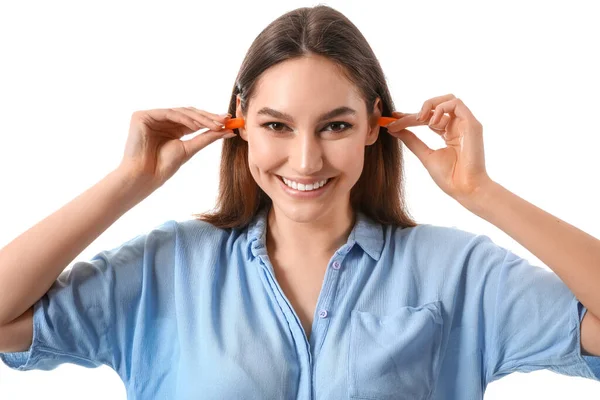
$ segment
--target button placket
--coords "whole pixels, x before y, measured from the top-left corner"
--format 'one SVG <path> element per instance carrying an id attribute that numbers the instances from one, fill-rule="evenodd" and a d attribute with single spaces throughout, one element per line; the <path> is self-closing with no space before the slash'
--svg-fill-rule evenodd
<path id="1" fill-rule="evenodd" d="M 330 260 L 330 268 L 326 271 L 322 297 L 320 297 L 316 307 L 320 307 L 318 315 L 321 323 L 317 324 L 317 329 L 318 335 L 311 336 L 311 341 L 313 344 L 313 353 L 312 376 L 313 394 L 314 396 L 316 374 L 315 376 L 315 371 L 318 355 L 325 339 L 325 335 L 328 327 L 331 321 L 329 321 L 331 309 L 334 305 L 337 289 L 342 275 L 339 272 L 342 266 L 342 262 L 345 257 L 350 251 L 350 247 L 343 247 L 334 254 L 333 261 Z M 332 269 L 335 271 L 328 271 Z"/>

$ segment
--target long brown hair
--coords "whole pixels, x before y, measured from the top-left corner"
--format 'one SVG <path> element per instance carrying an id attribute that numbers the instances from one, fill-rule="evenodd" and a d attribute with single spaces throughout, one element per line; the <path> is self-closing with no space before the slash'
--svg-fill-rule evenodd
<path id="1" fill-rule="evenodd" d="M 240 96 L 243 116 L 247 115 L 248 106 L 258 79 L 265 70 L 283 61 L 312 54 L 323 56 L 335 63 L 350 81 L 354 83 L 365 100 L 369 121 L 373 116 L 373 107 L 378 96 L 382 99 L 382 116 L 391 116 L 394 106 L 382 69 L 367 41 L 355 25 L 339 11 L 324 5 L 313 7 L 302 7 L 284 14 L 268 25 L 256 38 L 250 47 L 241 65 L 231 97 L 228 112 L 235 117 L 236 107 L 236 95 Z M 377 222 L 405 227 L 413 227 L 417 225 L 407 210 L 404 193 L 402 145 L 399 140 L 388 134 L 384 127 L 375 143 L 365 147 L 365 162 L 360 178 L 351 190 L 350 199 L 353 210 L 360 211 Z M 221 228 L 244 228 L 261 208 L 271 205 L 271 200 L 252 178 L 248 162 L 248 143 L 240 137 L 223 140 L 219 189 L 216 207 L 213 211 L 192 216 Z"/>

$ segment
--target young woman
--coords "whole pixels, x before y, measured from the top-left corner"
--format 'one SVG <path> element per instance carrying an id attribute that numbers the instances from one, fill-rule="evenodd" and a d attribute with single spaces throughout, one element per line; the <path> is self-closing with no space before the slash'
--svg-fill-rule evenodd
<path id="1" fill-rule="evenodd" d="M 122 163 L 99 183 L 7 245 L 0 254 L 0 359 L 15 370 L 50 369 L 67 362 L 89 367 L 108 365 L 120 375 L 130 399 L 347 399 L 482 399 L 487 384 L 512 372 L 548 369 L 563 374 L 600 380 L 600 258 L 600 241 L 519 198 L 491 179 L 485 170 L 482 126 L 463 103 L 452 94 L 428 99 L 416 115 L 396 112 L 379 63 L 363 36 L 345 16 L 326 6 L 293 10 L 274 21 L 255 39 L 238 73 L 228 112 L 245 121 L 243 129 L 221 129 L 228 117 L 189 107 L 134 112 Z M 186 162 L 208 144 L 223 137 L 223 147 L 218 204 L 214 211 L 184 222 L 171 221 L 63 272 L 65 266 L 118 218 L 167 181 Z M 502 229 L 547 264 L 555 273 L 537 268 L 485 237 L 453 228 L 416 223 L 407 212 L 404 201 L 402 142 L 416 155 L 442 190 L 468 209 Z M 446 147 L 433 152 L 406 127 L 427 125 L 445 140 Z M 377 124 L 381 115 L 399 118 L 384 129 Z M 206 126 L 209 130 L 188 141 L 179 139 Z"/>

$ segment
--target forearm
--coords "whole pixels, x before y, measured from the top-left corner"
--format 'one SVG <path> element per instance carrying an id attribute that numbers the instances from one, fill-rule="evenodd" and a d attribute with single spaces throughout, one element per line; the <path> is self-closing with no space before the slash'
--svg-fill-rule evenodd
<path id="1" fill-rule="evenodd" d="M 528 202 L 492 180 L 468 200 L 460 203 L 472 212 L 496 226 L 522 245 L 555 272 L 592 314 L 600 317 L 600 240 L 584 232 Z"/>
<path id="2" fill-rule="evenodd" d="M 150 192 L 145 185 L 132 178 L 132 175 L 118 169 L 111 172 L 100 181 L 67 204 L 29 229 L 0 250 L 0 325 L 7 323 L 18 317 L 44 295 L 63 270 L 92 242 L 126 212 L 146 197 Z"/>

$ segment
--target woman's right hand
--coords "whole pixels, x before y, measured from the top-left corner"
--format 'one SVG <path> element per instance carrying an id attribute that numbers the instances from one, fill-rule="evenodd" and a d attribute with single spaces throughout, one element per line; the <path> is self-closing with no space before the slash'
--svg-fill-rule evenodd
<path id="1" fill-rule="evenodd" d="M 233 130 L 222 127 L 226 120 L 230 118 L 229 114 L 219 115 L 191 107 L 179 108 L 159 109 L 136 111 L 132 114 L 129 132 L 123 158 L 118 168 L 126 173 L 135 180 L 140 180 L 149 185 L 153 190 L 161 186 L 174 175 L 179 168 L 199 151 L 211 143 L 221 138 L 228 138 L 236 136 Z M 179 140 L 184 136 L 204 128 L 210 129 L 189 140 L 185 141 Z"/>

